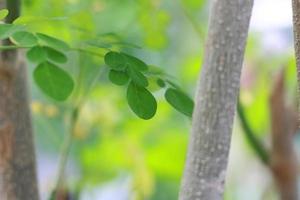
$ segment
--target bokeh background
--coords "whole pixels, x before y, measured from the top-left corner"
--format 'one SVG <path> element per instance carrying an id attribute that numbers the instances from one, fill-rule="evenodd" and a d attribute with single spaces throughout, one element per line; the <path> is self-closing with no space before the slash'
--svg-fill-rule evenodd
<path id="1" fill-rule="evenodd" d="M 188 138 L 191 125 L 191 120 L 173 110 L 165 101 L 162 92 L 155 93 L 159 100 L 158 111 L 153 119 L 146 121 L 137 118 L 130 110 L 126 102 L 125 90 L 110 83 L 107 77 L 107 71 L 102 58 L 81 52 L 72 52 L 70 61 L 65 65 L 65 69 L 71 72 L 77 84 L 76 90 L 70 100 L 64 103 L 57 103 L 44 96 L 35 85 L 31 83 L 33 122 L 34 122 L 40 192 L 43 200 L 48 199 L 53 189 L 56 179 L 60 149 L 68 127 L 68 118 L 72 104 L 79 98 L 86 97 L 76 130 L 75 139 L 67 168 L 66 180 L 70 192 L 81 200 L 171 200 L 177 199 L 184 163 Z M 201 67 L 208 22 L 209 1 L 201 0 L 24 0 L 20 22 L 26 23 L 32 30 L 42 32 L 64 39 L 74 47 L 84 47 L 103 55 L 110 43 L 120 44 L 109 48 L 124 51 L 141 58 L 150 64 L 160 67 L 174 78 L 190 96 L 194 95 L 197 80 Z M 282 69 L 286 68 L 286 102 L 293 106 L 297 100 L 296 72 L 293 54 L 292 13 L 290 1 L 270 0 L 255 1 L 242 76 L 240 97 L 251 127 L 262 142 L 270 149 L 270 121 L 269 98 L 273 86 L 274 78 Z M 225 200 L 245 200 L 278 199 L 277 191 L 269 169 L 264 166 L 245 137 L 237 116 L 235 121 L 226 187 Z M 295 136 L 295 146 L 300 148 L 300 140 Z M 31 71 L 34 66 L 29 63 Z"/>

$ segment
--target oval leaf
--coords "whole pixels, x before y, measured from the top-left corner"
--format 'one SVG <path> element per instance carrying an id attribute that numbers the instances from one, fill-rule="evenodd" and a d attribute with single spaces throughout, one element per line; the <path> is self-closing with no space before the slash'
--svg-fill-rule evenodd
<path id="1" fill-rule="evenodd" d="M 68 44 L 61 40 L 51 36 L 45 34 L 39 33 L 36 34 L 38 38 L 46 44 L 46 45 L 58 50 L 64 51 L 68 51 L 70 48 Z"/>
<path id="2" fill-rule="evenodd" d="M 106 64 L 107 65 L 112 68 L 116 70 L 124 70 L 126 66 L 126 58 L 121 54 L 117 52 L 109 51 L 111 52 L 109 52 L 105 55 L 104 60 Z"/>
<path id="3" fill-rule="evenodd" d="M 9 13 L 10 12 L 6 9 L 1 9 L 0 12 L 0 20 L 3 20 Z"/>
<path id="4" fill-rule="evenodd" d="M 193 117 L 192 116 L 194 105 L 194 103 L 192 99 L 190 98 L 185 94 L 179 90 L 171 88 L 170 88 L 166 90 L 165 97 L 168 103 L 178 111 L 184 114 L 189 117 Z"/>
<path id="5" fill-rule="evenodd" d="M 145 63 L 141 60 L 133 56 L 123 53 L 121 54 L 124 55 L 126 57 L 127 61 L 127 62 L 129 65 L 137 70 L 141 71 L 145 71 L 148 70 L 148 67 L 146 63 Z"/>
<path id="6" fill-rule="evenodd" d="M 123 85 L 127 84 L 127 83 L 129 79 L 128 75 L 124 72 L 114 70 L 110 70 L 109 75 L 109 80 L 113 83 L 117 85 Z"/>
<path id="7" fill-rule="evenodd" d="M 49 62 L 45 62 L 38 65 L 34 72 L 34 77 L 35 81 L 44 93 L 56 100 L 60 101 L 64 101 L 65 100 L 69 97 L 72 92 L 74 87 L 74 83 L 70 75 L 65 71 L 61 69 L 55 65 Z"/>
<path id="8" fill-rule="evenodd" d="M 43 47 L 39 46 L 35 46 L 33 47 L 28 50 L 26 55 L 28 59 L 32 62 L 36 63 L 40 63 L 46 61 L 47 59 L 47 54 L 44 49 Z"/>
<path id="9" fill-rule="evenodd" d="M 65 63 L 67 62 L 67 58 L 65 54 L 52 48 L 48 47 L 43 47 L 45 52 L 46 52 L 47 56 L 47 58 L 51 61 L 59 63 Z"/>
<path id="10" fill-rule="evenodd" d="M 128 73 L 134 83 L 142 87 L 147 87 L 149 83 L 148 82 L 147 78 L 139 71 L 135 70 L 135 68 L 130 67 L 126 68 L 128 69 Z"/>
<path id="11" fill-rule="evenodd" d="M 133 112 L 139 117 L 146 120 L 150 119 L 155 115 L 157 108 L 157 103 L 153 95 L 145 88 L 139 86 L 131 82 L 128 87 L 127 92 L 127 100 L 130 107 Z"/>
<path id="12" fill-rule="evenodd" d="M 0 24 L 0 39 L 4 39 L 9 37 L 14 33 L 21 30 L 22 28 L 23 27 L 11 24 Z"/>
<path id="13" fill-rule="evenodd" d="M 156 80 L 157 85 L 162 88 L 164 88 L 166 85 L 166 83 L 164 82 L 165 81 L 159 78 Z"/>
<path id="14" fill-rule="evenodd" d="M 37 45 L 38 41 L 35 35 L 29 32 L 25 31 L 20 31 L 15 33 L 14 33 L 11 38 L 12 38 L 12 41 L 16 44 L 23 46 L 33 46 Z"/>

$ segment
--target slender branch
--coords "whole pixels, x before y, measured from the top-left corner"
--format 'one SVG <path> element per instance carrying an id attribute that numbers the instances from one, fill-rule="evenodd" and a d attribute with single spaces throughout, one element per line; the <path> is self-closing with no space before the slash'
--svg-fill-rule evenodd
<path id="1" fill-rule="evenodd" d="M 62 148 L 61 155 L 59 163 L 58 173 L 57 178 L 57 182 L 55 188 L 55 194 L 56 198 L 54 199 L 59 199 L 60 191 L 63 185 L 63 181 L 66 167 L 68 159 L 71 149 L 73 142 L 75 129 L 78 118 L 78 115 L 80 111 L 79 106 L 72 111 L 70 122 L 70 130 L 67 135 L 66 133 L 66 139 L 65 137 L 64 142 Z"/>
<path id="2" fill-rule="evenodd" d="M 256 136 L 256 135 L 252 129 L 251 128 L 245 115 L 243 106 L 239 99 L 238 103 L 237 108 L 238 117 L 239 115 L 241 125 L 244 131 L 246 137 L 249 143 L 257 155 L 260 159 L 265 165 L 269 165 L 270 157 L 268 152 L 264 146 Z"/>
<path id="3" fill-rule="evenodd" d="M 290 123 L 296 121 L 292 119 L 294 116 L 288 110 L 285 104 L 284 95 L 284 73 L 283 70 L 277 79 L 270 98 L 270 106 L 272 125 L 272 146 L 271 165 L 271 169 L 273 173 L 274 178 L 277 184 L 281 199 L 284 200 L 299 200 L 298 187 L 298 167 L 297 156 L 295 152 L 293 143 L 295 130 L 294 128 L 295 124 Z"/>

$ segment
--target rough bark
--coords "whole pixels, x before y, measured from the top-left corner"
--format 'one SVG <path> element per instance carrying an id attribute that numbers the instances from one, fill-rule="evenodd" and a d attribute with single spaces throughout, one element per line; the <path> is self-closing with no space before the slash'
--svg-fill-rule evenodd
<path id="1" fill-rule="evenodd" d="M 179 197 L 180 200 L 218 200 L 223 198 L 224 186 L 230 146 L 233 121 L 239 89 L 240 77 L 249 25 L 253 4 L 253 0 L 213 0 L 212 4 L 210 17 L 209 30 L 205 52 L 206 52 L 196 96 L 192 127 L 185 169 Z"/>
<path id="2" fill-rule="evenodd" d="M 0 60 L 0 200 L 37 200 L 39 199 L 38 195 L 34 146 L 28 97 L 27 82 L 27 70 L 21 54 L 17 51 L 7 51 L 3 52 L 0 52 L 1 57 Z M 14 20 L 19 14 L 19 9 L 20 5 L 18 0 L 8 0 L 7 2 L 0 0 L 0 5 L 2 8 L 6 5 L 8 9 L 12 12 L 6 20 L 8 23 Z M 9 43 L 7 41 L 3 43 Z"/>
<path id="3" fill-rule="evenodd" d="M 298 83 L 298 96 L 300 93 L 300 1 L 298 0 L 292 0 L 293 14 L 293 19 L 294 37 L 294 41 L 296 60 L 297 69 Z"/>

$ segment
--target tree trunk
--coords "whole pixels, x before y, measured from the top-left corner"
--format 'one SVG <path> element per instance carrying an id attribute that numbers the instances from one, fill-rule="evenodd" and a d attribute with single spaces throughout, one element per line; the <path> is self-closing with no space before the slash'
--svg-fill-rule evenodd
<path id="1" fill-rule="evenodd" d="M 196 96 L 192 127 L 185 169 L 179 197 L 180 200 L 218 200 L 223 198 L 224 186 L 230 146 L 233 121 L 239 89 L 240 77 L 249 25 L 253 4 L 253 0 L 213 0 L 211 10 L 208 36 L 204 61 Z"/>
<path id="2" fill-rule="evenodd" d="M 27 87 L 27 69 L 20 52 L 11 50 L 9 51 L 1 52 L 0 65 L 0 200 L 39 200 L 38 196 L 36 172 L 35 154 L 32 130 Z M 19 14 L 20 2 L 17 0 L 7 0 L 7 3 L 1 0 L 0 5 L 2 8 L 7 7 L 10 13 L 6 20 L 7 23 L 11 23 Z M 8 44 L 8 41 L 4 41 L 3 44 Z"/>
<path id="3" fill-rule="evenodd" d="M 294 40 L 295 52 L 297 68 L 298 84 L 298 95 L 300 95 L 300 4 L 299 0 L 292 0 L 293 14 L 293 20 L 294 36 Z"/>

